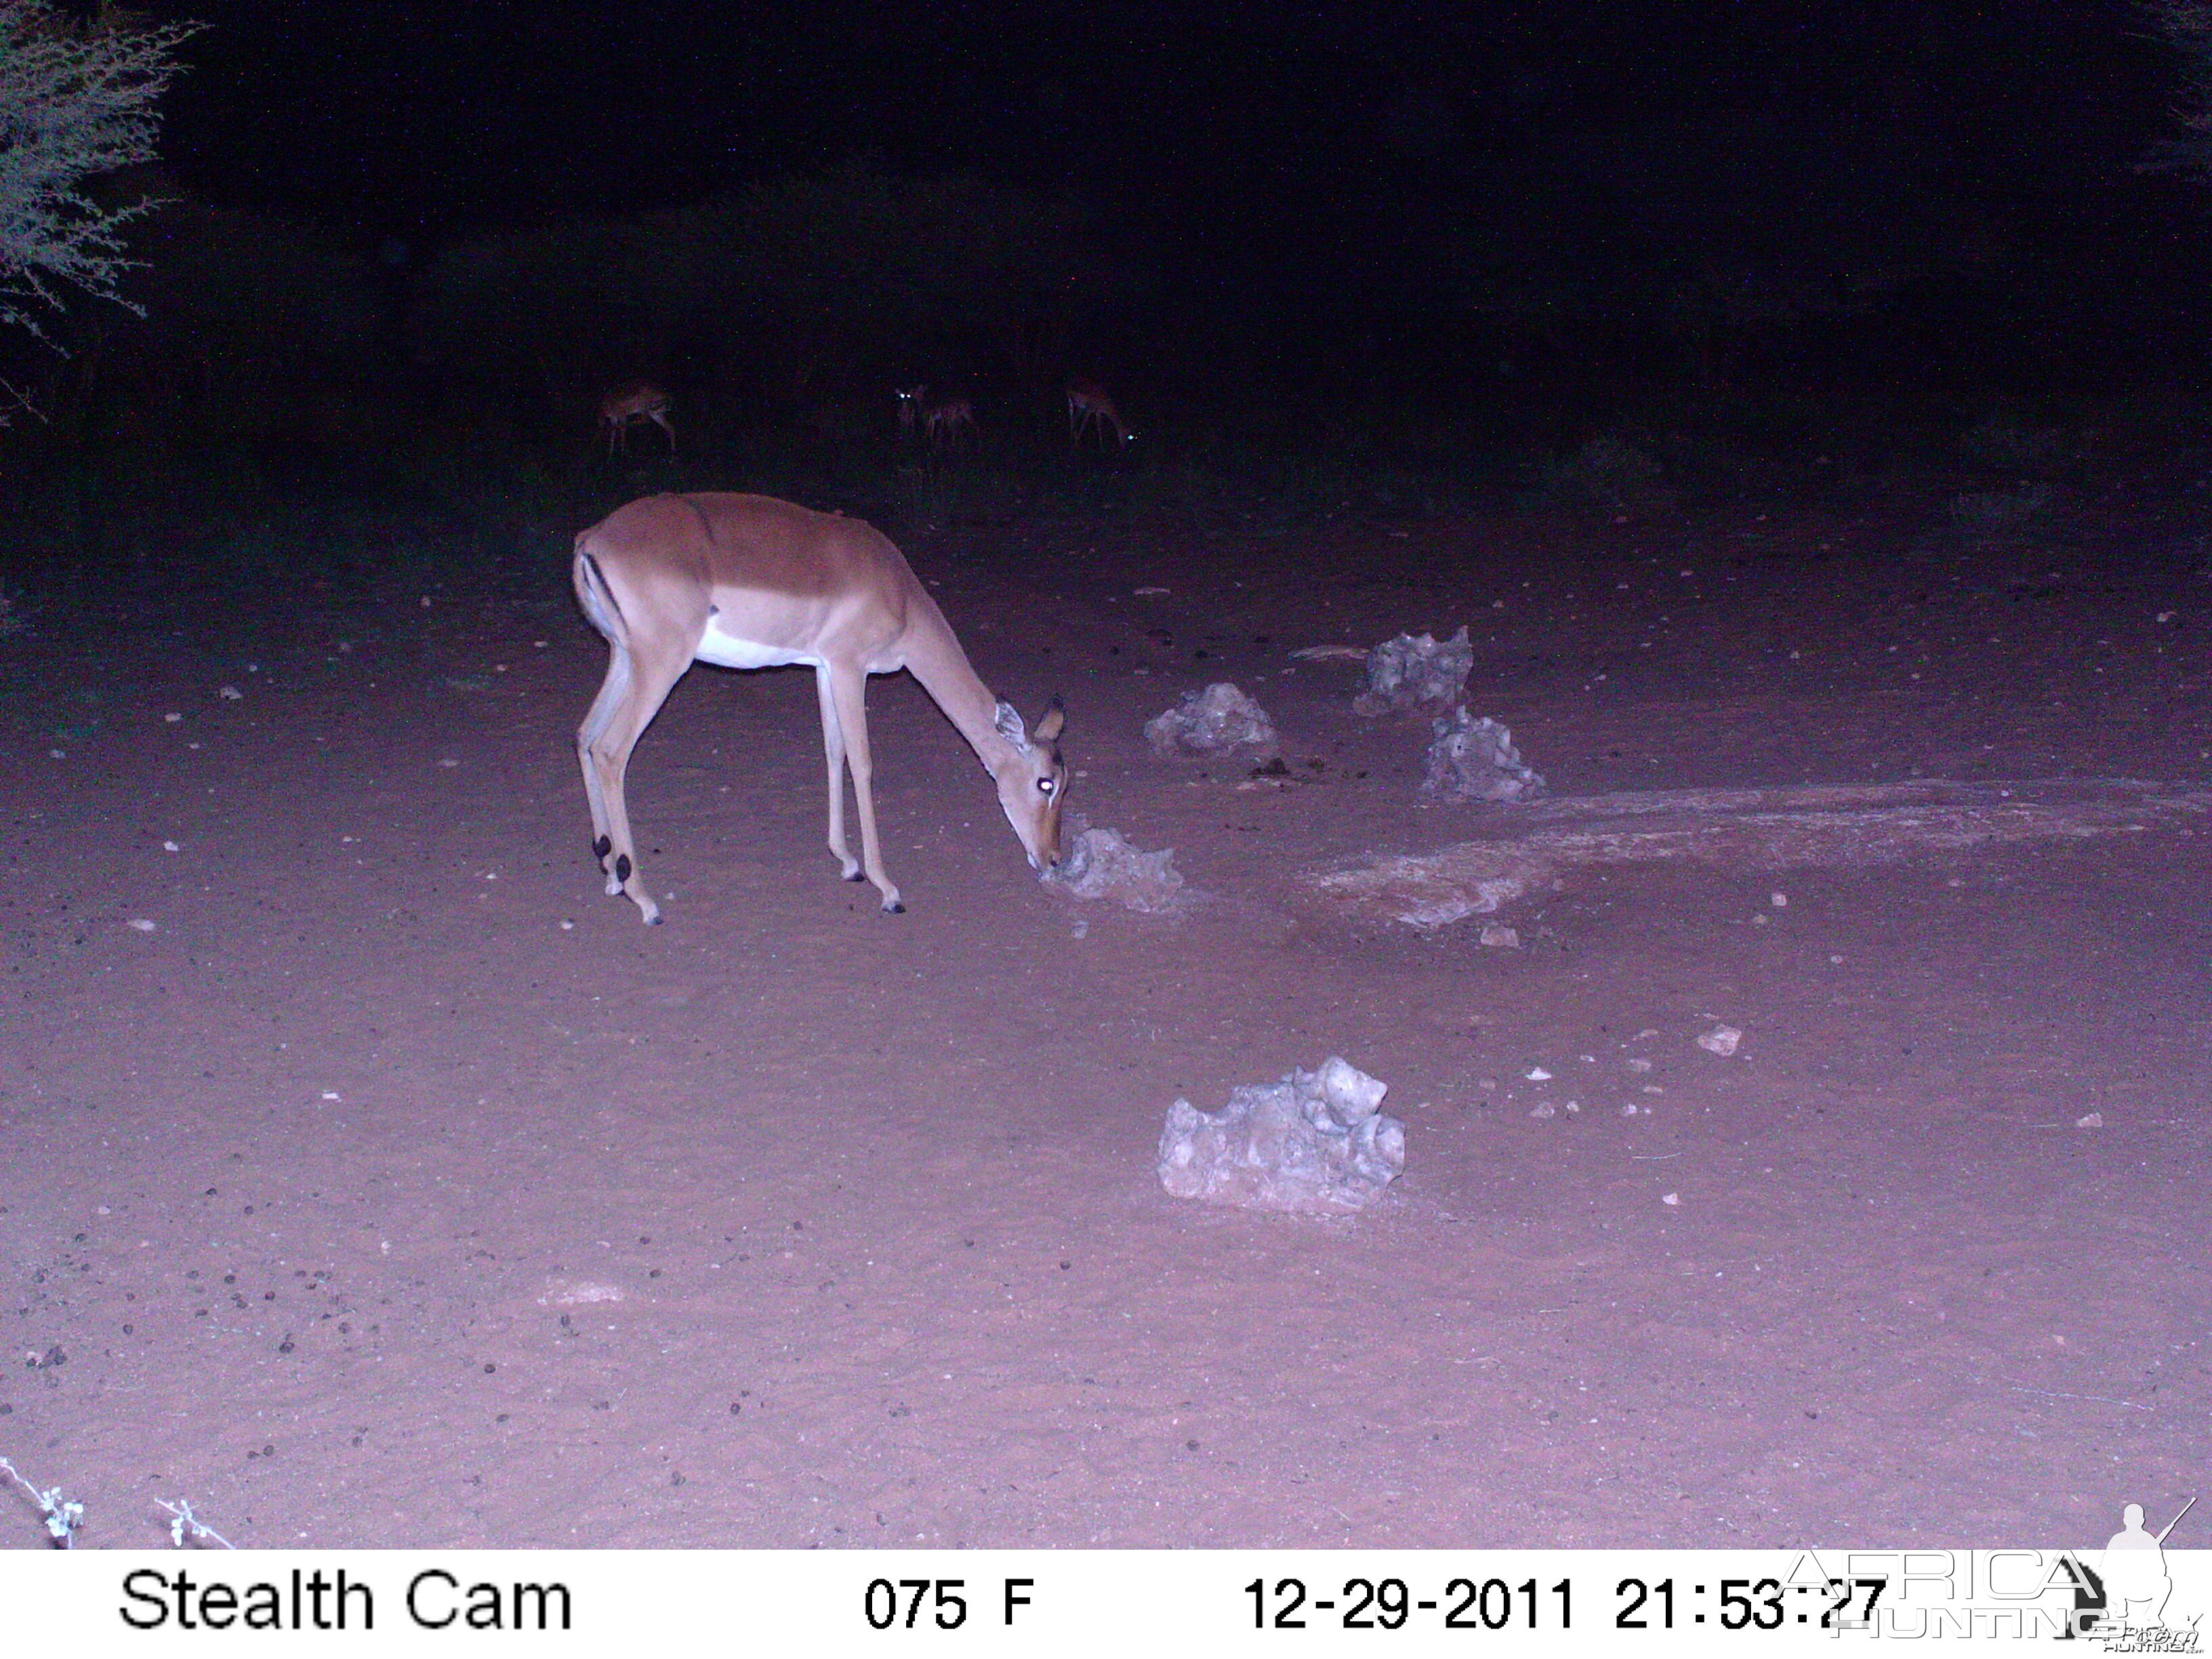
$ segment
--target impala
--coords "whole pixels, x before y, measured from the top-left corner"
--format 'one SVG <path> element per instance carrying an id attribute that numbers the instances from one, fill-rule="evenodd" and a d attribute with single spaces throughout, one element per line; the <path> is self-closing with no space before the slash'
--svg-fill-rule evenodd
<path id="1" fill-rule="evenodd" d="M 1072 380 L 1066 389 L 1072 447 L 1079 444 L 1085 424 L 1097 429 L 1102 447 L 1106 443 L 1106 428 L 1111 425 L 1118 448 L 1134 440 L 1135 434 L 1127 428 L 1106 389 L 1092 380 Z"/>
<path id="2" fill-rule="evenodd" d="M 661 495 L 630 502 L 576 538 L 571 574 L 583 612 L 611 647 L 607 675 L 577 734 L 597 855 L 611 895 L 626 894 L 651 924 L 660 915 L 642 883 L 623 792 L 627 766 L 640 736 L 694 660 L 742 670 L 801 664 L 815 670 L 829 781 L 828 844 L 847 880 L 873 882 L 888 912 L 905 908 L 882 862 L 872 790 L 872 753 L 863 702 L 867 676 L 909 670 L 971 747 L 994 782 L 1000 805 L 1034 869 L 1047 872 L 1060 863 L 1062 800 L 1068 775 L 1057 745 L 1065 715 L 1056 698 L 1033 730 L 980 681 L 942 612 L 895 544 L 865 522 L 755 495 Z M 863 849 L 855 861 L 843 832 L 843 772 L 850 769 Z"/>
<path id="3" fill-rule="evenodd" d="M 676 435 L 669 415 L 670 398 L 652 382 L 636 381 L 609 392 L 602 400 L 599 418 L 607 433 L 610 458 L 618 450 L 627 451 L 629 428 L 633 422 L 641 420 L 649 421 L 659 427 L 667 437 L 672 454 L 676 450 Z"/>
<path id="4" fill-rule="evenodd" d="M 960 446 L 964 434 L 972 435 L 976 428 L 971 401 L 963 398 L 951 399 L 925 407 L 922 417 L 928 438 L 933 447 L 950 441 L 956 447 Z"/>
<path id="5" fill-rule="evenodd" d="M 914 436 L 927 386 L 918 384 L 911 387 L 894 387 L 899 431 L 902 440 L 909 440 Z"/>

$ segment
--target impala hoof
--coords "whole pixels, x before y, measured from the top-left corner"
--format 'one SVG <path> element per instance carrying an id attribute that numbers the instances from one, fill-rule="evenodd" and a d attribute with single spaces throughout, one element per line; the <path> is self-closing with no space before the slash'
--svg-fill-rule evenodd
<path id="1" fill-rule="evenodd" d="M 906 908 L 902 902 L 895 897 L 885 902 L 882 907 L 885 914 L 898 915 L 906 914 Z"/>

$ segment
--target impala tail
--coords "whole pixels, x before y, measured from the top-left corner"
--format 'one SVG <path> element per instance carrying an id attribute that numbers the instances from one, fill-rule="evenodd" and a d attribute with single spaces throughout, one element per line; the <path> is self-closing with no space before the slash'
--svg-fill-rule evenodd
<path id="1" fill-rule="evenodd" d="M 626 648 L 626 628 L 619 605 L 586 544 L 591 532 L 580 533 L 575 541 L 572 573 L 574 589 L 586 618 L 601 635 L 618 648 Z"/>

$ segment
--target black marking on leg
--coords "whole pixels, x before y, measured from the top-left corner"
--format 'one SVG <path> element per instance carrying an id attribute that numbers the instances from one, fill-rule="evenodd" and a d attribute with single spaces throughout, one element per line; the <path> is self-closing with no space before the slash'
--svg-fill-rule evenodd
<path id="1" fill-rule="evenodd" d="M 602 834 L 592 842 L 592 850 L 596 858 L 603 863 L 611 851 L 612 845 L 610 836 Z"/>
<path id="2" fill-rule="evenodd" d="M 906 908 L 902 902 L 895 902 L 883 908 L 886 913 L 896 915 L 906 913 Z"/>
<path id="3" fill-rule="evenodd" d="M 617 857 L 615 865 L 615 871 L 618 882 L 626 884 L 630 878 L 634 867 L 629 855 L 625 854 Z"/>
<path id="4" fill-rule="evenodd" d="M 865 871 L 857 869 L 852 872 L 842 877 L 846 881 L 856 884 L 864 881 L 866 878 Z"/>

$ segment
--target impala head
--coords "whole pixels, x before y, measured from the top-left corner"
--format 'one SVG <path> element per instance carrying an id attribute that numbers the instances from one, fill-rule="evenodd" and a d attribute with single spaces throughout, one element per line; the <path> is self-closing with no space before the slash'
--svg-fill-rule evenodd
<path id="1" fill-rule="evenodd" d="M 1002 701 L 996 707 L 995 730 L 1012 745 L 1012 756 L 997 767 L 994 777 L 1002 809 L 1025 850 L 1032 868 L 1044 873 L 1058 866 L 1061 855 L 1062 805 L 1068 775 L 1057 741 L 1064 725 L 1064 710 L 1056 697 L 1033 732 L 1027 730 L 1016 708 Z"/>

